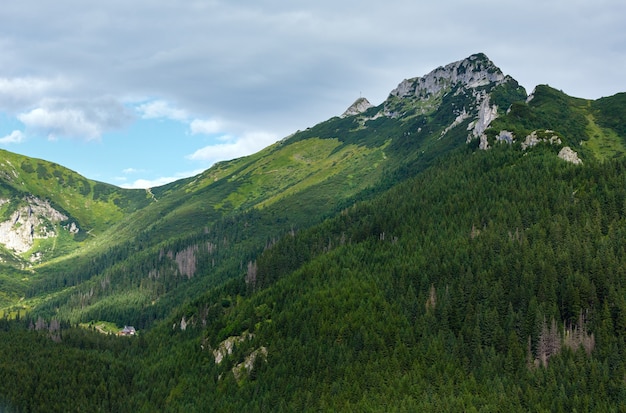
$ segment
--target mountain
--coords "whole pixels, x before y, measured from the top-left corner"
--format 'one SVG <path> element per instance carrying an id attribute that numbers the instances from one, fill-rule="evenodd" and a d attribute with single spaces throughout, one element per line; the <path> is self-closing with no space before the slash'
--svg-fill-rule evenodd
<path id="1" fill-rule="evenodd" d="M 361 96 L 343 114 L 297 132 L 253 155 L 220 163 L 196 176 L 146 191 L 126 190 L 87 180 L 57 165 L 3 152 L 1 179 L 4 245 L 1 284 L 5 320 L 0 320 L 0 404 L 22 410 L 187 411 L 309 411 L 617 410 L 624 402 L 626 311 L 622 239 L 626 233 L 625 143 L 626 93 L 596 100 L 574 98 L 543 84 L 529 94 L 483 54 L 477 54 L 402 82 L 376 107 Z M 133 325 L 138 337 L 109 337 L 100 332 Z M 16 250 L 15 237 L 31 242 Z"/>
<path id="2" fill-rule="evenodd" d="M 17 172 L 36 179 L 20 190 L 47 200 L 46 187 L 51 189 L 50 201 L 66 219 L 57 223 L 59 230 L 38 244 L 55 246 L 12 254 L 23 259 L 14 267 L 34 273 L 5 308 L 15 314 L 14 304 L 19 301 L 17 309 L 32 310 L 48 318 L 55 314 L 74 322 L 104 319 L 121 324 L 131 323 L 143 327 L 162 317 L 194 291 L 201 291 L 236 275 L 264 248 L 268 240 L 319 222 L 359 199 L 366 199 L 425 168 L 442 154 L 465 145 L 468 138 L 481 135 L 491 119 L 503 114 L 509 102 L 526 98 L 526 93 L 514 80 L 506 76 L 482 53 L 434 71 L 424 77 L 404 81 L 376 108 L 360 97 L 344 114 L 298 132 L 251 156 L 220 163 L 200 175 L 147 191 L 125 190 L 88 181 L 40 161 L 14 161 L 27 166 Z M 211 277 L 194 277 L 208 271 Z M 74 235 L 63 228 L 78 230 Z M 111 318 L 110 310 L 119 315 Z"/>

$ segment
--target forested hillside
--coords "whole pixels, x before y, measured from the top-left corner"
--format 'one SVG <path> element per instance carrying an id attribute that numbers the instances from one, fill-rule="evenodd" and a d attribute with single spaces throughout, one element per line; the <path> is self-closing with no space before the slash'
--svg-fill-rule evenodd
<path id="1" fill-rule="evenodd" d="M 132 394 L 123 407 L 129 411 L 179 410 L 252 411 L 334 410 L 439 411 L 477 410 L 536 411 L 617 411 L 625 400 L 624 335 L 626 331 L 625 251 L 622 241 L 626 231 L 626 164 L 623 159 L 577 166 L 556 158 L 554 148 L 545 143 L 524 154 L 506 145 L 482 153 L 464 149 L 443 159 L 422 174 L 372 200 L 356 204 L 318 226 L 283 237 L 265 250 L 242 279 L 234 280 L 188 304 L 162 325 L 133 339 L 115 339 L 75 329 L 61 330 L 62 343 L 37 338 L 41 351 L 50 356 L 39 360 L 23 350 L 22 340 L 32 340 L 43 333 L 3 331 L 2 368 L 8 403 L 29 407 L 54 398 L 62 407 L 80 402 L 106 410 L 117 410 L 116 401 Z M 81 383 L 68 392 L 49 394 L 56 379 L 45 371 L 69 363 L 66 380 Z M 216 352 L 231 337 L 233 352 L 216 363 Z M 238 365 L 253 353 L 257 355 L 250 372 Z M 89 363 L 73 365 L 76 356 L 89 359 Z M 109 363 L 106 371 L 89 367 Z"/>
<path id="2" fill-rule="evenodd" d="M 594 101 L 571 97 L 547 86 L 538 86 L 530 96 L 481 53 L 400 83 L 385 102 L 302 130 L 254 155 L 218 164 L 198 176 L 140 193 L 110 190 L 106 206 L 117 205 L 119 214 L 110 229 L 74 242 L 80 247 L 27 267 L 5 261 L 1 288 L 4 316 L 0 321 L 0 410 L 27 412 L 50 411 L 408 411 L 620 411 L 626 403 L 626 163 L 626 110 L 623 93 Z M 127 324 L 138 328 L 133 337 L 111 336 Z"/>
<path id="3" fill-rule="evenodd" d="M 557 410 L 614 410 L 624 402 L 624 318 L 626 308 L 621 287 L 625 274 L 623 249 L 625 185 L 624 161 L 580 168 L 554 158 L 554 149 L 546 145 L 525 156 L 506 147 L 486 153 L 461 153 L 374 201 L 356 205 L 321 226 L 283 239 L 264 253 L 257 262 L 256 292 L 236 307 L 224 309 L 221 321 L 197 329 L 205 343 L 214 348 L 229 336 L 255 333 L 226 364 L 212 367 L 213 374 L 222 377 L 214 386 L 225 409 L 244 408 L 295 410 L 351 410 L 456 411 L 468 409 L 518 411 Z M 228 371 L 259 346 L 267 346 L 268 355 L 243 382 L 236 385 Z M 185 317 L 197 319 L 213 298 Z"/>

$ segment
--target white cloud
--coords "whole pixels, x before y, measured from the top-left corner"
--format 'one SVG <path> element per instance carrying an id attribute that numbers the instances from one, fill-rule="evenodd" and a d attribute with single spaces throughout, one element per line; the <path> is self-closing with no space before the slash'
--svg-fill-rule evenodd
<path id="1" fill-rule="evenodd" d="M 160 177 L 152 179 L 138 179 L 130 183 L 124 183 L 119 186 L 129 189 L 141 189 L 152 188 L 160 186 L 185 178 L 196 175 L 204 171 L 200 169 L 201 170 L 196 170 L 187 172 L 183 172 L 175 174 L 175 176 L 164 177 Z"/>
<path id="2" fill-rule="evenodd" d="M 206 134 L 208 135 L 217 133 L 222 130 L 222 125 L 219 121 L 215 120 L 208 120 L 194 119 L 190 124 L 190 129 L 192 134 Z"/>
<path id="3" fill-rule="evenodd" d="M 164 100 L 159 99 L 137 105 L 136 110 L 142 119 L 165 119 L 180 122 L 188 125 L 190 133 L 193 135 L 201 134 L 210 135 L 218 133 L 223 130 L 223 123 L 214 119 L 204 119 L 196 118 L 192 120 L 187 110 L 179 108 Z"/>
<path id="4" fill-rule="evenodd" d="M 501 8 L 495 0 L 478 1 L 483 26 L 468 18 L 478 6 L 471 2 L 417 2 L 406 0 L 348 2 L 322 0 L 307 3 L 276 0 L 239 1 L 233 2 L 207 0 L 184 2 L 157 0 L 90 2 L 59 0 L 54 2 L 10 1 L 0 10 L 0 110 L 19 115 L 28 122 L 25 132 L 31 139 L 33 131 L 50 137 L 70 135 L 93 140 L 121 124 L 115 120 L 129 116 L 114 105 L 99 105 L 103 95 L 126 104 L 137 118 L 174 120 L 183 124 L 193 135 L 239 134 L 241 130 L 265 130 L 279 138 L 341 113 L 361 94 L 378 105 L 402 79 L 422 75 L 437 67 L 478 52 L 484 52 L 504 71 L 530 90 L 538 83 L 547 83 L 575 96 L 593 98 L 626 91 L 626 30 L 626 4 L 623 0 L 577 1 L 568 3 L 533 0 L 509 3 Z M 190 154 L 187 158 L 205 162 L 240 156 L 263 147 L 245 136 L 219 142 Z M 159 147 L 172 148 L 180 137 L 161 138 L 141 151 L 149 160 Z M 511 30 L 511 16 L 524 23 L 524 30 Z M 126 151 L 136 138 L 132 129 L 123 145 Z M 276 137 L 258 140 L 270 144 Z M 95 164 L 100 154 L 93 151 Z"/>
<path id="5" fill-rule="evenodd" d="M 132 189 L 143 189 L 156 187 L 161 186 L 174 181 L 181 178 L 175 177 L 160 177 L 152 180 L 148 179 L 139 179 L 132 182 L 133 183 L 121 184 L 121 188 Z"/>
<path id="6" fill-rule="evenodd" d="M 18 143 L 22 142 L 25 138 L 23 132 L 18 130 L 13 130 L 10 134 L 0 138 L 0 144 L 9 144 Z"/>
<path id="7" fill-rule="evenodd" d="M 153 119 L 164 118 L 179 121 L 187 121 L 188 117 L 187 111 L 173 107 L 168 102 L 161 100 L 156 100 L 151 102 L 145 103 L 138 106 L 137 109 L 143 119 Z"/>
<path id="8" fill-rule="evenodd" d="M 50 100 L 42 101 L 40 106 L 19 114 L 17 117 L 26 127 L 44 135 L 53 140 L 62 137 L 77 138 L 87 140 L 99 140 L 104 132 L 120 128 L 130 120 L 131 116 L 120 103 L 112 99 L 102 99 L 82 101 Z"/>
<path id="9" fill-rule="evenodd" d="M 268 146 L 277 141 L 277 136 L 271 133 L 263 132 L 249 132 L 238 138 L 233 138 L 226 135 L 219 138 L 225 142 L 206 146 L 187 156 L 190 160 L 207 162 L 212 163 L 222 160 L 234 159 L 240 157 L 252 154 Z"/>
<path id="10" fill-rule="evenodd" d="M 4 77 L 0 79 L 0 108 L 10 111 L 20 111 L 27 107 L 35 105 L 48 95 L 58 93 L 69 88 L 71 83 L 61 78 L 51 79 L 32 77 Z"/>
<path id="11" fill-rule="evenodd" d="M 43 108 L 36 108 L 29 112 L 18 115 L 18 119 L 22 122 L 29 128 L 42 131 L 51 139 L 55 139 L 59 136 L 82 136 L 89 140 L 98 139 L 102 132 L 98 125 L 86 119 L 85 114 L 79 110 L 75 109 L 69 109 L 51 110 Z"/>
<path id="12" fill-rule="evenodd" d="M 50 80 L 38 78 L 26 77 L 18 77 L 14 78 L 0 78 L 0 96 L 7 97 L 22 95 L 40 95 L 44 92 L 49 89 L 52 84 Z"/>

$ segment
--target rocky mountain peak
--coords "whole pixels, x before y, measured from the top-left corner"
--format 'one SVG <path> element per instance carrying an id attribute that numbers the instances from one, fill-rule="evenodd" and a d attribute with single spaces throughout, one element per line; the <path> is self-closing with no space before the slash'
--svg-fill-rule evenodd
<path id="1" fill-rule="evenodd" d="M 408 97 L 427 98 L 438 93 L 447 88 L 460 84 L 468 88 L 475 88 L 493 83 L 498 84 L 505 80 L 505 76 L 499 68 L 484 54 L 479 53 L 470 56 L 467 58 L 436 69 L 424 76 L 403 80 L 395 89 L 391 91 L 390 96 L 401 97 L 399 98 Z"/>
<path id="2" fill-rule="evenodd" d="M 341 116 L 342 117 L 357 115 L 364 112 L 373 106 L 367 99 L 363 97 L 359 97 Z"/>

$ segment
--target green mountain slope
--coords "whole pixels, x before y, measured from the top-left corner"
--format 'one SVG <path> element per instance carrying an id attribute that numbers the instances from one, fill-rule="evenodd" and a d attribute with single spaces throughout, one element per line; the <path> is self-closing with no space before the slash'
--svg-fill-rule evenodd
<path id="1" fill-rule="evenodd" d="M 64 167 L 43 160 L 30 158 L 5 151 L 0 151 L 0 285 L 0 307 L 8 308 L 23 298 L 33 278 L 37 278 L 36 268 L 40 265 L 64 258 L 74 253 L 82 253 L 111 227 L 133 212 L 147 205 L 150 201 L 144 190 L 127 190 L 87 179 Z"/>
<path id="2" fill-rule="evenodd" d="M 622 287 L 624 254 L 620 239 L 626 230 L 624 159 L 600 166 L 576 166 L 555 158 L 549 147 L 532 149 L 526 156 L 514 149 L 503 147 L 471 156 L 464 151 L 370 202 L 360 203 L 321 225 L 283 239 L 260 255 L 256 263 L 255 292 L 230 289 L 214 292 L 183 309 L 166 324 L 173 340 L 188 340 L 198 347 L 187 349 L 203 362 L 189 363 L 178 384 L 149 395 L 158 409 L 195 403 L 221 410 L 452 411 L 468 409 L 517 411 L 554 410 L 614 410 L 624 402 L 623 319 L 626 309 Z M 138 372 L 140 378 L 168 371 L 166 356 L 153 347 L 151 362 L 163 357 L 157 367 Z M 234 351 L 218 362 L 217 353 L 229 339 L 238 343 Z M 249 372 L 240 364 L 253 354 L 258 355 Z"/>
<path id="3" fill-rule="evenodd" d="M 503 114 L 510 103 L 526 97 L 524 90 L 512 78 L 505 76 L 485 55 L 479 54 L 438 69 L 422 77 L 403 81 L 382 104 L 351 116 L 335 117 L 291 136 L 251 156 L 220 163 L 200 175 L 152 190 L 149 204 L 125 217 L 81 251 L 42 265 L 37 269 L 39 277 L 28 289 L 26 305 L 37 308 L 37 313 L 50 317 L 54 314 L 75 322 L 103 319 L 121 324 L 128 323 L 146 326 L 198 292 L 244 273 L 249 262 L 275 238 L 317 223 L 357 200 L 367 198 L 426 168 L 439 156 L 480 136 L 492 117 Z"/>
<path id="4" fill-rule="evenodd" d="M 517 102 L 513 104 L 507 114 L 495 120 L 486 134 L 495 140 L 502 130 L 511 131 L 514 138 L 519 144 L 534 132 L 545 135 L 558 136 L 563 146 L 569 146 L 580 152 L 581 156 L 590 160 L 604 160 L 622 156 L 626 150 L 626 131 L 623 126 L 623 120 L 626 116 L 624 93 L 594 101 L 570 97 L 562 92 L 541 84 L 535 90 L 527 102 Z"/>
<path id="5" fill-rule="evenodd" d="M 436 69 L 425 76 L 402 81 L 380 106 L 357 104 L 346 113 L 294 134 L 254 155 L 218 164 L 198 176 L 146 191 L 127 191 L 112 187 L 95 191 L 96 183 L 77 184 L 79 178 L 54 165 L 27 159 L 23 189 L 6 184 L 7 194 L 28 194 L 59 208 L 69 218 L 56 224 L 60 229 L 72 219 L 95 234 L 78 240 L 67 230 L 67 249 L 22 269 L 19 260 L 7 269 L 2 287 L 6 319 L 0 323 L 0 403 L 30 411 L 80 409 L 128 411 L 319 411 L 530 411 L 617 410 L 626 400 L 624 352 L 626 312 L 622 239 L 626 231 L 626 167 L 623 156 L 625 114 L 624 93 L 594 101 L 570 97 L 547 86 L 538 86 L 530 96 L 481 53 Z M 96 333 L 101 322 L 137 326 L 139 336 L 128 340 Z M 62 381 L 47 373 L 63 366 L 70 366 Z M 43 188 L 58 183 L 57 192 L 46 197 Z"/>
<path id="6" fill-rule="evenodd" d="M 351 115 L 333 118 L 295 134 L 253 155 L 221 163 L 199 175 L 145 192 L 122 190 L 57 171 L 58 166 L 44 167 L 41 161 L 18 161 L 35 194 L 52 187 L 52 201 L 79 218 L 82 237 L 100 230 L 80 244 L 56 241 L 71 238 L 59 236 L 45 242 L 56 245 L 55 259 L 38 264 L 26 289 L 26 308 L 39 308 L 39 314 L 49 317 L 56 313 L 77 323 L 103 318 L 113 322 L 146 325 L 160 318 L 193 294 L 246 272 L 247 264 L 274 238 L 319 222 L 358 199 L 365 199 L 425 169 L 445 153 L 470 143 L 484 149 L 494 145 L 502 131 L 511 131 L 513 141 L 520 145 L 530 136 L 559 138 L 554 150 L 569 146 L 583 159 L 604 159 L 621 154 L 623 138 L 619 134 L 619 95 L 594 102 L 570 97 L 546 86 L 538 86 L 528 101 L 524 90 L 511 78 L 503 74 L 486 56 L 479 54 L 439 68 L 424 76 L 402 81 L 382 104 Z"/>

